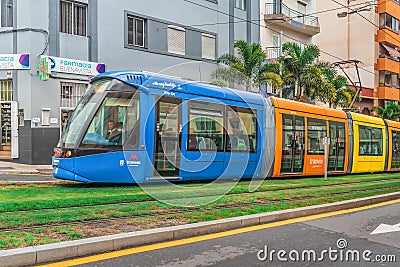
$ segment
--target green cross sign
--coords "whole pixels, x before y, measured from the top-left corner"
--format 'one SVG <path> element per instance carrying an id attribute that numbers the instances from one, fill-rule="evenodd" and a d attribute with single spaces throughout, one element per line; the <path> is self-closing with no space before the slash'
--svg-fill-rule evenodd
<path id="1" fill-rule="evenodd" d="M 42 57 L 40 61 L 39 68 L 39 75 L 41 80 L 43 81 L 47 81 L 49 78 L 49 65 L 47 57 Z"/>

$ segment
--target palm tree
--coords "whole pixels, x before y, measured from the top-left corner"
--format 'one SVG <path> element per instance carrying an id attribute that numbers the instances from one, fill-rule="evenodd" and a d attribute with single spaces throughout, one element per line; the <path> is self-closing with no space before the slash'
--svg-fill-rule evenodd
<path id="1" fill-rule="evenodd" d="M 234 46 L 237 50 L 238 56 L 227 54 L 220 56 L 217 61 L 230 67 L 230 70 L 217 69 L 211 76 L 214 78 L 220 78 L 226 81 L 235 81 L 245 85 L 248 92 L 251 85 L 259 86 L 268 83 L 272 85 L 273 87 L 278 88 L 282 86 L 282 80 L 278 73 L 274 72 L 276 66 L 267 66 L 270 64 L 265 64 L 266 59 L 266 55 L 259 43 L 254 43 L 250 45 L 247 42 L 241 40 L 235 41 Z M 240 72 L 240 76 L 236 74 Z"/>
<path id="2" fill-rule="evenodd" d="M 378 117 L 385 119 L 392 120 L 396 120 L 400 118 L 400 105 L 399 105 L 395 103 L 390 103 L 384 108 L 379 106 L 373 107 L 373 109 L 377 114 Z"/>
<path id="3" fill-rule="evenodd" d="M 319 88 L 313 91 L 313 98 L 317 99 L 323 102 L 328 103 L 329 107 L 335 108 L 339 106 L 347 108 L 351 103 L 352 99 L 352 95 L 351 90 L 346 87 L 348 83 L 346 77 L 337 74 L 335 67 L 331 63 L 327 62 L 321 62 L 315 65 L 321 70 L 323 75 L 320 84 Z"/>
<path id="4" fill-rule="evenodd" d="M 314 65 L 315 60 L 319 57 L 320 53 L 319 49 L 316 45 L 312 45 L 308 46 L 303 49 L 296 43 L 291 42 L 287 42 L 282 45 L 283 56 L 279 59 L 282 64 L 285 72 L 292 73 L 295 78 L 295 88 L 296 98 L 299 99 L 303 96 L 305 92 L 310 93 L 318 84 L 321 80 L 321 73 Z"/>

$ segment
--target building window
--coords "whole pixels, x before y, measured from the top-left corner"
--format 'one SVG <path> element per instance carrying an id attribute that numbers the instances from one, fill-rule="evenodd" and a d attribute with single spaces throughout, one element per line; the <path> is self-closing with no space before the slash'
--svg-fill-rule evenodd
<path id="1" fill-rule="evenodd" d="M 379 71 L 379 86 L 383 87 L 398 88 L 399 88 L 399 75 L 396 73 L 395 73 L 388 71 Z"/>
<path id="2" fill-rule="evenodd" d="M 12 27 L 13 25 L 13 0 L 1 0 L 0 5 L 0 21 L 1 19 L 0 27 Z"/>
<path id="3" fill-rule="evenodd" d="M 246 0 L 235 0 L 235 7 L 239 9 L 246 10 Z"/>
<path id="4" fill-rule="evenodd" d="M 387 27 L 395 31 L 399 31 L 399 23 L 398 19 L 397 19 L 390 15 L 386 13 L 381 13 L 379 19 L 379 25 L 382 27 Z"/>
<path id="5" fill-rule="evenodd" d="M 128 45 L 131 45 L 141 47 L 145 47 L 145 26 L 146 20 L 142 18 L 130 16 L 127 17 L 128 36 L 127 34 L 128 40 Z"/>
<path id="6" fill-rule="evenodd" d="M 382 156 L 382 129 L 378 128 L 363 126 L 358 126 L 359 132 L 359 155 L 366 156 Z"/>
<path id="7" fill-rule="evenodd" d="M 60 16 L 61 20 L 60 27 L 61 27 L 60 31 L 64 33 L 82 36 L 86 36 L 87 26 L 87 5 L 83 4 L 79 4 L 74 2 L 65 1 L 61 0 L 61 5 Z"/>
<path id="8" fill-rule="evenodd" d="M 65 82 L 61 82 L 61 100 L 60 105 L 61 107 L 70 108 L 75 108 L 87 89 L 87 84 L 75 83 Z"/>
<path id="9" fill-rule="evenodd" d="M 185 29 L 180 27 L 172 26 L 168 26 L 168 52 L 176 54 L 185 55 L 186 49 L 185 51 L 186 46 L 185 35 Z"/>
<path id="10" fill-rule="evenodd" d="M 69 119 L 73 111 L 83 96 L 88 86 L 87 84 L 75 83 L 65 82 L 61 82 L 61 92 L 60 103 L 61 111 L 60 109 L 61 116 L 60 120 L 61 124 L 60 133 L 64 130 Z"/>
<path id="11" fill-rule="evenodd" d="M 0 80 L 0 101 L 12 101 L 13 99 L 13 85 L 12 80 Z"/>
<path id="12" fill-rule="evenodd" d="M 298 1 L 298 10 L 301 14 L 305 15 L 306 14 L 307 4 L 302 2 Z"/>
<path id="13" fill-rule="evenodd" d="M 212 35 L 204 34 L 202 34 L 202 58 L 214 60 L 216 59 L 216 37 Z"/>

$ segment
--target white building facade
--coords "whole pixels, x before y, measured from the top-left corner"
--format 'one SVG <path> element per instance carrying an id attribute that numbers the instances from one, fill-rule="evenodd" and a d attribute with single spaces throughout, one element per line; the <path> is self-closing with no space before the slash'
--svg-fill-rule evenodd
<path id="1" fill-rule="evenodd" d="M 314 38 L 320 31 L 319 22 L 316 13 L 316 0 L 262 0 L 260 3 L 261 18 L 260 22 L 261 26 L 260 33 L 260 38 L 262 46 L 266 50 L 268 59 L 274 60 L 281 55 L 281 47 L 283 43 L 290 42 L 298 43 L 302 46 L 315 43 Z"/>
<path id="2" fill-rule="evenodd" d="M 207 80 L 211 72 L 215 69 L 218 56 L 227 53 L 234 53 L 234 40 L 245 40 L 249 43 L 260 42 L 259 24 L 260 8 L 259 1 L 247 0 L 207 0 L 195 1 L 173 0 L 117 0 L 113 1 L 101 0 L 0 0 L 0 108 L 1 116 L 0 159 L 32 164 L 49 164 L 63 126 L 88 86 L 90 78 L 101 72 L 124 69 L 158 72 L 195 80 Z"/>

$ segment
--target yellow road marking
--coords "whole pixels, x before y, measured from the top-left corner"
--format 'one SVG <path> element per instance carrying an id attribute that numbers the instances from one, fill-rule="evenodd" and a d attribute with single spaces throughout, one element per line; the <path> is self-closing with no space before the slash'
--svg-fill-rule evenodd
<path id="1" fill-rule="evenodd" d="M 148 245 L 132 248 L 111 252 L 90 256 L 46 265 L 36 266 L 39 267 L 67 267 L 94 262 L 140 253 L 155 250 L 176 246 L 199 242 L 243 233 L 270 228 L 291 224 L 338 215 L 379 207 L 387 205 L 399 203 L 400 199 L 380 203 L 362 207 L 332 212 L 309 216 L 287 220 L 259 225 L 236 229 L 223 232 L 194 237 L 178 240 L 171 241 L 150 245 Z"/>

